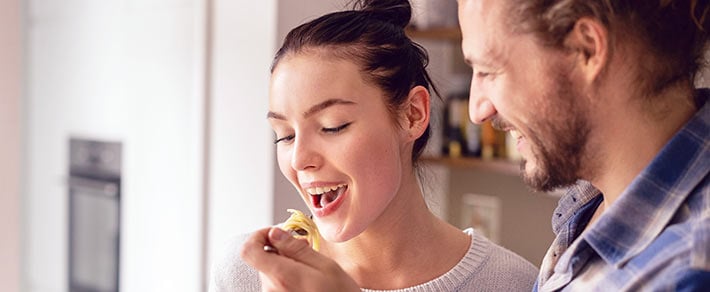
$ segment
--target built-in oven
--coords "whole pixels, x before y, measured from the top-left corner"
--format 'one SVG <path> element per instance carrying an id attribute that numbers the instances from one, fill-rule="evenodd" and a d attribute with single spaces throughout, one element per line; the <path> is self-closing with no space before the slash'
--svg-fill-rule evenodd
<path id="1" fill-rule="evenodd" d="M 69 163 L 69 245 L 69 273 L 69 292 L 119 292 L 121 198 L 121 144 L 117 142 L 109 142 L 71 138 L 70 143 Z"/>

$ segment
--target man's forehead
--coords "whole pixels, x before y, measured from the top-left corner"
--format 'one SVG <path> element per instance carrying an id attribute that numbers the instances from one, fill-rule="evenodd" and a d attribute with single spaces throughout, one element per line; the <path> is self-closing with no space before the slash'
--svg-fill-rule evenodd
<path id="1" fill-rule="evenodd" d="M 509 0 L 457 0 L 459 7 L 460 8 L 464 7 L 469 10 L 472 9 L 485 12 L 491 12 L 495 9 L 503 4 L 504 2 Z"/>
<path id="2" fill-rule="evenodd" d="M 463 35 L 462 49 L 464 53 L 466 60 L 469 65 L 489 66 L 500 62 L 501 55 L 503 50 L 505 36 L 508 32 L 505 28 L 505 24 L 499 16 L 499 7 L 495 6 L 496 2 L 500 3 L 500 0 L 496 1 L 492 0 L 459 0 L 461 5 L 467 5 L 464 7 L 460 7 L 460 22 L 462 27 Z"/>

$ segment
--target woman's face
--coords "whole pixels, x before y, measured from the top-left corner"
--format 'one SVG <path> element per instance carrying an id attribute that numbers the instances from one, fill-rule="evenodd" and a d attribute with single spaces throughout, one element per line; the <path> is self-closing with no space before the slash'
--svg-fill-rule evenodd
<path id="1" fill-rule="evenodd" d="M 330 241 L 341 242 L 357 236 L 383 213 L 400 188 L 404 166 L 410 162 L 411 144 L 406 142 L 406 133 L 394 121 L 384 102 L 383 92 L 376 86 L 365 81 L 356 64 L 352 62 L 317 53 L 298 53 L 284 57 L 273 72 L 270 85 L 269 121 L 276 135 L 277 156 L 280 169 L 298 191 L 314 215 L 315 220 L 324 238 Z"/>

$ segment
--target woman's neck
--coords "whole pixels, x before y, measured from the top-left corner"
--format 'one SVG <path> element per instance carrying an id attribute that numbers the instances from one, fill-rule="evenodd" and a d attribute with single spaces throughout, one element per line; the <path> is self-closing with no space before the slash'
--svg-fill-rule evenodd
<path id="1" fill-rule="evenodd" d="M 362 233 L 353 239 L 340 243 L 325 242 L 322 252 L 337 261 L 345 271 L 359 283 L 361 287 L 375 289 L 391 289 L 407 287 L 423 283 L 445 273 L 456 265 L 466 253 L 470 244 L 470 237 L 461 231 L 438 218 L 429 211 L 424 200 L 416 179 L 404 184 L 397 196 L 383 213 Z"/>

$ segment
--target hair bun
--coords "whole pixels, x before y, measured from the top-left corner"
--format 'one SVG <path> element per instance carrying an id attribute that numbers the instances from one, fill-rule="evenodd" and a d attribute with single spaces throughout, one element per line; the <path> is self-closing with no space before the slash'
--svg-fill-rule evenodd
<path id="1" fill-rule="evenodd" d="M 404 28 L 410 23 L 412 12 L 411 6 L 409 0 L 359 0 L 354 2 L 353 9 L 368 13 L 377 19 L 394 25 L 400 27 Z"/>

